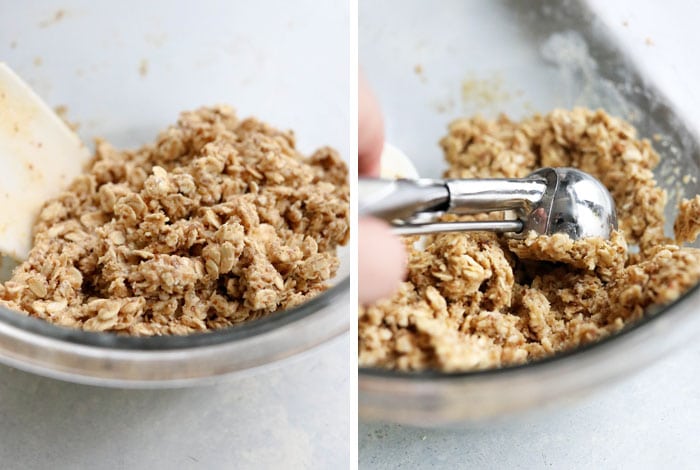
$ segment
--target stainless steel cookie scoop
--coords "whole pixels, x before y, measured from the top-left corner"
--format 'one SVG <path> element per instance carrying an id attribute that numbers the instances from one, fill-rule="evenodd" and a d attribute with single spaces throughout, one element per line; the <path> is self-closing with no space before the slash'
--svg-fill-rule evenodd
<path id="1" fill-rule="evenodd" d="M 617 220 L 614 201 L 606 188 L 592 176 L 575 168 L 542 168 L 521 179 L 452 179 L 444 180 L 422 179 L 413 180 L 403 179 L 395 180 L 360 178 L 359 185 L 359 216 L 374 216 L 392 223 L 397 234 L 404 235 L 419 235 L 442 232 L 463 231 L 488 231 L 508 233 L 514 237 L 524 236 L 532 230 L 541 235 L 566 234 L 573 240 L 591 237 L 609 239 L 613 230 L 617 229 Z M 491 212 L 508 211 L 514 216 L 508 220 L 490 221 L 436 222 L 438 216 L 448 213 L 461 215 Z"/>

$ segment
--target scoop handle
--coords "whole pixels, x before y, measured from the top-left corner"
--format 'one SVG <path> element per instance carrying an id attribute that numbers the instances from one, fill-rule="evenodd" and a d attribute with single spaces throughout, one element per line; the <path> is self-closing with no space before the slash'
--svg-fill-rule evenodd
<path id="1" fill-rule="evenodd" d="M 360 216 L 371 215 L 388 221 L 401 220 L 405 221 L 420 213 L 431 212 L 447 212 L 457 214 L 473 214 L 498 211 L 515 210 L 526 210 L 540 201 L 547 188 L 547 181 L 542 178 L 500 179 L 457 179 L 443 180 L 421 179 L 401 179 L 397 180 L 364 178 L 360 178 L 358 187 L 359 199 L 359 212 Z"/>
<path id="2" fill-rule="evenodd" d="M 458 180 L 404 179 L 395 180 L 366 178 L 360 178 L 358 186 L 359 202 L 359 215 L 377 217 L 393 223 L 393 231 L 399 235 L 420 235 L 445 232 L 466 231 L 520 232 L 524 226 L 522 220 L 443 222 L 437 222 L 430 220 L 442 213 L 449 212 L 460 214 L 469 214 L 516 209 L 525 209 L 540 200 L 547 184 L 541 179 L 465 179 Z"/>
<path id="3" fill-rule="evenodd" d="M 358 184 L 358 210 L 360 216 L 373 216 L 390 222 L 398 220 L 408 220 L 420 213 L 445 211 L 449 202 L 449 192 L 443 181 L 424 179 L 401 179 L 395 180 L 360 177 Z"/>

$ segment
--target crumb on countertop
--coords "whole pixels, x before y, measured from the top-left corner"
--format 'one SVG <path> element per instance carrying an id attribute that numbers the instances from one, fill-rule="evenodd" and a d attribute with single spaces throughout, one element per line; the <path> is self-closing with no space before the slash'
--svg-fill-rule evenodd
<path id="1" fill-rule="evenodd" d="M 44 28 L 51 26 L 59 22 L 66 17 L 66 10 L 60 9 L 53 13 L 51 18 L 43 20 L 39 23 L 39 27 Z"/>
<path id="2" fill-rule="evenodd" d="M 144 78 L 148 75 L 149 69 L 149 61 L 146 59 L 142 59 L 139 65 L 139 75 Z"/>

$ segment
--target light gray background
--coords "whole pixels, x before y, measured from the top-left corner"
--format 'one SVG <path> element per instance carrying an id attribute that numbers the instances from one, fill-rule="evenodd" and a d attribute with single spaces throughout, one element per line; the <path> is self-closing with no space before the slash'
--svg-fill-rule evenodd
<path id="1" fill-rule="evenodd" d="M 360 468 L 524 468 L 636 469 L 641 468 L 698 468 L 700 460 L 700 374 L 700 344 L 693 344 L 629 378 L 567 408 L 542 411 L 503 422 L 479 426 L 469 430 L 434 430 L 373 423 L 359 423 Z M 452 116 L 471 110 L 460 109 L 459 88 L 439 98 L 442 102 L 421 101 L 422 97 L 411 93 L 412 87 L 446 87 L 440 80 L 461 79 L 469 68 L 451 63 L 435 63 L 449 51 L 432 54 L 419 37 L 433 27 L 438 36 L 459 36 L 458 32 L 440 26 L 450 15 L 471 13 L 479 16 L 479 24 L 469 24 L 483 31 L 483 42 L 457 45 L 458 50 L 471 49 L 474 69 L 485 68 L 503 58 L 489 56 L 490 40 L 505 32 L 511 38 L 517 38 L 517 28 L 504 27 L 503 18 L 486 14 L 490 11 L 497 16 L 500 1 L 433 2 L 434 15 L 421 15 L 405 5 L 399 15 L 407 15 L 415 24 L 415 41 L 406 44 L 384 24 L 387 12 L 376 6 L 361 8 L 372 2 L 360 0 L 360 64 L 366 63 L 369 79 L 381 90 L 402 89 L 385 97 L 384 107 L 400 110 L 397 115 L 387 115 L 388 138 L 416 159 L 422 173 L 434 171 L 442 156 L 435 142 Z M 700 79 L 700 33 L 697 27 L 700 7 L 697 3 L 678 0 L 661 2 L 622 0 L 615 1 L 593 0 L 592 5 L 645 71 L 700 131 L 700 95 L 697 84 Z M 522 73 L 514 82 L 508 73 L 501 82 L 502 88 L 511 92 L 518 87 L 517 80 L 537 80 L 545 78 L 528 75 L 528 51 L 518 49 L 502 51 Z M 384 76 L 376 70 L 383 59 L 370 52 L 378 40 L 388 40 L 395 51 L 392 62 L 404 64 L 402 75 Z M 515 112 L 528 113 L 525 97 L 512 97 L 507 103 L 495 103 L 492 107 L 507 106 Z M 397 133 L 399 119 L 406 126 L 426 129 L 420 133 Z M 424 65 L 424 81 L 412 71 L 415 63 Z M 362 35 L 363 15 L 371 24 L 370 35 Z M 444 104 L 454 97 L 457 104 L 446 111 Z M 533 96 L 533 101 L 546 104 L 547 96 Z M 411 112 L 418 106 L 428 111 L 419 115 Z M 436 104 L 443 104 L 441 113 L 436 111 Z M 449 13 L 443 8 L 460 8 Z"/>
<path id="2" fill-rule="evenodd" d="M 86 141 L 100 135 L 120 146 L 136 146 L 153 140 L 157 131 L 174 121 L 181 110 L 222 102 L 235 106 L 241 116 L 255 115 L 278 127 L 295 129 L 301 151 L 308 152 L 322 145 L 331 145 L 349 156 L 349 6 L 347 1 L 279 0 L 251 1 L 130 1 L 98 2 L 75 0 L 21 2 L 0 0 L 0 58 L 24 77 L 51 106 L 67 105 L 69 119 L 80 123 L 79 135 Z M 347 335 L 292 362 L 218 385 L 184 390 L 138 391 L 104 389 L 53 381 L 0 366 L 0 469 L 85 469 L 347 468 L 349 464 L 349 341 Z M 59 21 L 52 20 L 59 9 L 65 13 Z M 147 64 L 147 74 L 140 73 L 141 63 Z"/>
<path id="3" fill-rule="evenodd" d="M 236 378 L 218 385 L 178 390 L 119 390 L 77 385 L 40 377 L 0 365 L 0 469 L 206 469 L 347 468 L 349 460 L 348 340 L 345 336 L 309 354 L 250 377 Z"/>

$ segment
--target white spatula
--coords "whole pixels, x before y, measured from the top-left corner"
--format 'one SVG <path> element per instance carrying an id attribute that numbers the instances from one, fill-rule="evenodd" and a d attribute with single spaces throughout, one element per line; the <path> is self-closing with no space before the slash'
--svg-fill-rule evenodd
<path id="1" fill-rule="evenodd" d="M 381 157 L 380 164 L 380 174 L 382 178 L 393 179 L 403 178 L 414 179 L 419 178 L 417 170 L 411 160 L 401 150 L 385 141 Z"/>
<path id="2" fill-rule="evenodd" d="M 89 151 L 77 136 L 30 87 L 5 64 L 0 62 L 0 253 L 18 260 L 25 259 L 32 244 L 32 227 L 43 204 L 46 200 L 56 196 L 79 174 L 90 157 Z"/>

